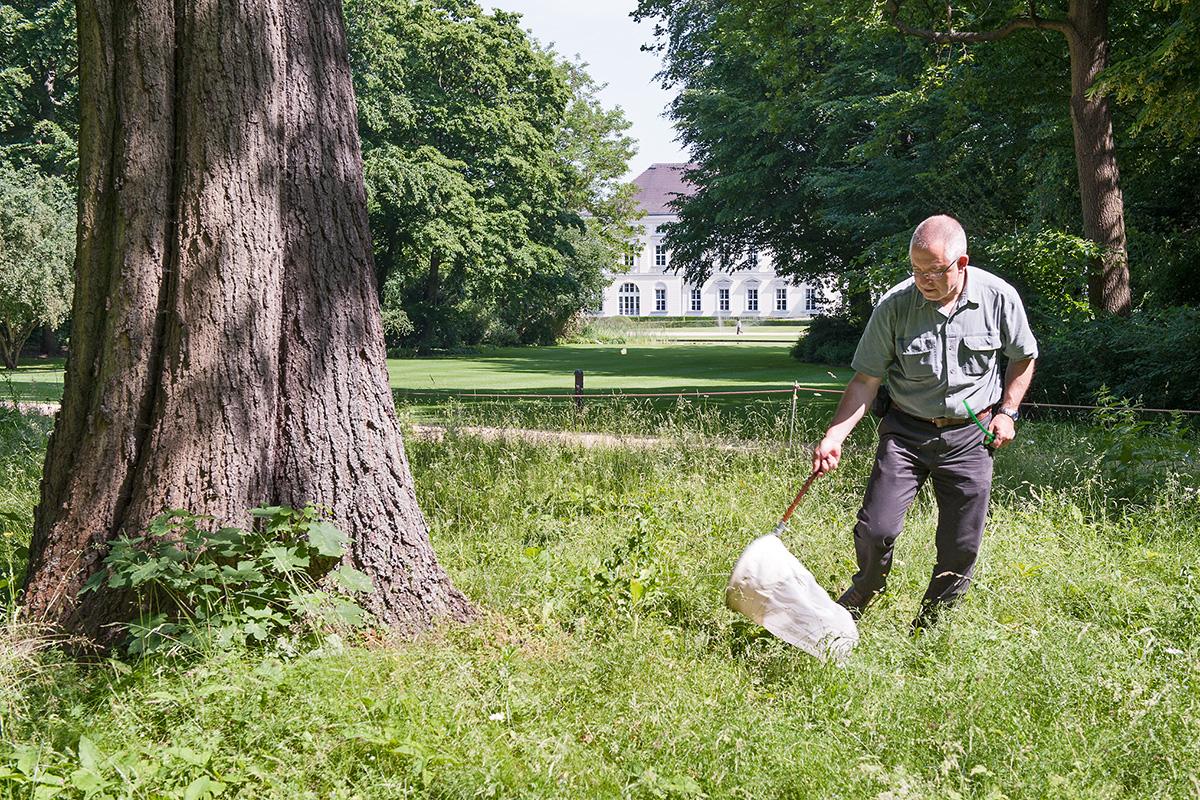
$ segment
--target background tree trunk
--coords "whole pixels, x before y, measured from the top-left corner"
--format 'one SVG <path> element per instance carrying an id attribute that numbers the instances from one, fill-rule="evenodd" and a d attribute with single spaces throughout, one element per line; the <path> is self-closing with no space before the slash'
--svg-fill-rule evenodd
<path id="1" fill-rule="evenodd" d="M 885 10 L 892 23 L 903 33 L 941 44 L 968 44 L 997 41 L 1023 29 L 1054 30 L 1064 35 L 1069 47 L 1072 94 L 1070 104 L 1084 237 L 1097 244 L 1100 253 L 1089 265 L 1088 283 L 1089 303 L 1092 309 L 1103 314 L 1130 314 L 1131 302 L 1123 202 L 1120 186 L 1110 107 L 1106 96 L 1088 98 L 1088 94 L 1109 61 L 1109 0 L 1070 0 L 1066 19 L 1049 19 L 1036 14 L 1036 2 L 1028 2 L 1027 14 L 1013 18 L 999 28 L 984 32 L 948 30 L 940 31 L 912 27 L 900 18 L 901 0 L 885 0 Z"/>
<path id="2" fill-rule="evenodd" d="M 136 4 L 83 0 L 78 5 L 81 67 L 80 218 L 73 334 L 62 406 L 48 452 L 23 598 L 29 614 L 98 639 L 122 601 L 113 595 L 77 593 L 98 566 L 110 539 L 121 533 L 136 534 L 164 508 L 185 508 L 236 525 L 249 525 L 248 508 L 265 504 L 324 505 L 353 541 L 346 560 L 371 576 L 376 588 L 366 604 L 383 621 L 411 633 L 441 616 L 466 618 L 471 608 L 437 564 L 415 496 L 388 385 L 368 226 L 356 116 L 338 0 L 153 0 Z"/>
<path id="3" fill-rule="evenodd" d="M 43 355 L 50 356 L 55 356 L 60 355 L 61 351 L 55 326 L 50 324 L 43 324 L 40 330 L 40 349 Z"/>
<path id="4" fill-rule="evenodd" d="M 1088 280 L 1089 303 L 1094 310 L 1108 314 L 1128 315 L 1132 309 L 1123 203 L 1113 132 L 1111 108 L 1106 96 L 1089 98 L 1088 93 L 1100 73 L 1109 64 L 1108 0 L 1072 0 L 1069 18 L 1075 33 L 1068 36 L 1071 68 L 1071 113 L 1082 210 L 1083 236 L 1099 245 L 1100 252 L 1090 265 Z"/>

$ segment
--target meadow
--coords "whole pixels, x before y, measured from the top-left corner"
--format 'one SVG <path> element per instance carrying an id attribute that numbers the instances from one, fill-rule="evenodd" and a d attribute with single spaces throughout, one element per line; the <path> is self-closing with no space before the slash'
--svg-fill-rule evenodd
<path id="1" fill-rule="evenodd" d="M 381 631 L 298 638 L 262 648 L 203 646 L 159 656 L 80 663 L 12 618 L 13 583 L 7 583 L 8 623 L 0 651 L 0 797 L 521 798 L 1193 798 L 1200 769 L 1200 588 L 1192 554 L 1200 517 L 1195 436 L 1114 409 L 1094 424 L 1035 421 L 1022 426 L 1019 444 L 998 454 L 993 514 L 968 600 L 933 631 L 911 638 L 908 627 L 931 567 L 934 514 L 924 491 L 900 540 L 890 590 L 862 622 L 862 643 L 846 667 L 827 666 L 772 639 L 722 607 L 723 583 L 742 546 L 772 525 L 809 469 L 806 450 L 772 435 L 752 440 L 725 408 L 694 406 L 669 411 L 645 403 L 625 407 L 622 425 L 665 437 L 655 451 L 488 442 L 452 431 L 441 444 L 409 439 L 408 453 L 439 558 L 480 611 L 476 623 L 441 627 L 413 641 L 394 641 Z M 786 541 L 830 592 L 840 590 L 854 569 L 850 530 L 870 464 L 872 424 L 864 424 L 851 441 L 842 470 L 819 482 L 796 514 Z M 13 582 L 23 566 L 47 422 L 9 413 L 2 417 L 1 567 Z M 812 408 L 798 415 L 797 443 L 817 437 L 824 413 Z M 716 444 L 736 436 L 741 449 L 719 450 Z"/>

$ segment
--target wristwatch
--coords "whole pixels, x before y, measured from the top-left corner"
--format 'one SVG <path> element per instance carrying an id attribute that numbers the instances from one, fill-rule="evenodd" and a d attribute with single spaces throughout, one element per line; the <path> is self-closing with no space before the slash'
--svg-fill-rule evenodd
<path id="1" fill-rule="evenodd" d="M 1002 408 L 997 409 L 996 413 L 1008 416 L 1016 423 L 1020 419 L 1019 409 L 1007 409 L 1002 407 Z"/>

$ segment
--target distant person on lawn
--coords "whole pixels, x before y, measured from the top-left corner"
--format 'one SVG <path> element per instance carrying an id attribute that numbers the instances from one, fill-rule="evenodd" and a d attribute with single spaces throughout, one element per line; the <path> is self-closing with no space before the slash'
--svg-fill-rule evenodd
<path id="1" fill-rule="evenodd" d="M 954 218 L 936 215 L 919 224 L 912 236 L 909 253 L 913 275 L 884 294 L 871 316 L 851 363 L 855 372 L 824 436 L 814 449 L 813 470 L 821 475 L 838 468 L 844 441 L 887 383 L 876 410 L 883 412 L 875 461 L 853 534 L 858 567 L 850 587 L 838 600 L 857 620 L 870 603 L 883 591 L 906 513 L 923 483 L 931 477 L 938 510 L 935 567 L 913 627 L 914 631 L 934 622 L 940 610 L 957 601 L 968 588 L 985 527 L 995 451 L 1013 441 L 1020 404 L 1030 384 L 1038 351 L 1020 296 L 1007 282 L 969 263 L 965 231 Z M 983 446 L 985 435 L 969 418 L 967 405 L 995 437 L 990 446 Z M 1002 382 L 998 362 L 1002 355 L 1009 361 Z"/>

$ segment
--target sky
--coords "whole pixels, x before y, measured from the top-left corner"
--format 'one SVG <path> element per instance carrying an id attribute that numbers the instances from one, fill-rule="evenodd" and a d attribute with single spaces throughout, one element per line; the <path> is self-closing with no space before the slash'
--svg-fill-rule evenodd
<path id="1" fill-rule="evenodd" d="M 481 5 L 523 14 L 522 24 L 543 44 L 551 44 L 560 55 L 570 58 L 578 56 L 586 63 L 589 75 L 598 83 L 607 86 L 598 94 L 605 107 L 621 106 L 632 126 L 628 133 L 637 141 L 637 153 L 631 161 L 629 178 L 635 177 L 652 163 L 688 161 L 687 155 L 675 140 L 675 130 L 663 115 L 672 95 L 663 90 L 654 77 L 661 67 L 658 55 L 640 51 L 641 45 L 652 40 L 653 25 L 649 22 L 636 23 L 629 16 L 636 6 L 636 0 L 482 0 Z"/>

